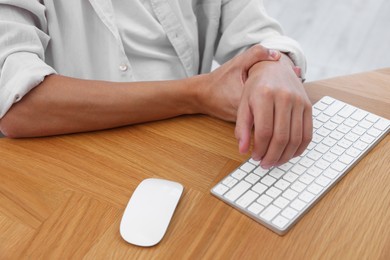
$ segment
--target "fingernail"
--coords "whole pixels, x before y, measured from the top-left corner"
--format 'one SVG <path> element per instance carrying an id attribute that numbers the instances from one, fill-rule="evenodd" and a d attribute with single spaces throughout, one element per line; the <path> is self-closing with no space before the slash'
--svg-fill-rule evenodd
<path id="1" fill-rule="evenodd" d="M 271 57 L 275 59 L 278 59 L 280 54 L 279 51 L 271 49 L 269 51 Z"/>

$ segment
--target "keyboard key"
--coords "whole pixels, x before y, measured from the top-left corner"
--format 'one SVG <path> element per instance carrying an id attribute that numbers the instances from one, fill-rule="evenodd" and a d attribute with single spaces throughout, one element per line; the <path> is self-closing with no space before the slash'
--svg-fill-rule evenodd
<path id="1" fill-rule="evenodd" d="M 338 156 L 337 156 L 331 152 L 326 153 L 325 156 L 324 154 L 322 158 L 327 161 L 331 163 L 337 160 Z"/>
<path id="2" fill-rule="evenodd" d="M 357 121 L 361 121 L 368 113 L 367 112 L 360 109 L 356 110 L 351 116 L 351 118 L 357 120 Z"/>
<path id="3" fill-rule="evenodd" d="M 331 179 L 335 179 L 340 173 L 340 172 L 330 168 L 324 171 L 324 176 L 325 176 Z"/>
<path id="4" fill-rule="evenodd" d="M 313 176 L 316 177 L 318 177 L 323 171 L 323 170 L 318 168 L 314 166 L 310 168 L 309 168 L 307 172 L 308 173 Z"/>
<path id="5" fill-rule="evenodd" d="M 299 175 L 303 174 L 307 169 L 307 168 L 301 165 L 298 164 L 294 166 L 291 170 L 293 172 Z"/>
<path id="6" fill-rule="evenodd" d="M 264 209 L 264 206 L 263 206 L 256 202 L 255 202 L 249 206 L 248 209 L 251 212 L 257 215 Z"/>
<path id="7" fill-rule="evenodd" d="M 321 102 L 326 104 L 329 105 L 333 103 L 333 102 L 337 100 L 333 98 L 328 96 L 324 96 L 321 100 Z"/>
<path id="8" fill-rule="evenodd" d="M 324 187 L 328 186 L 331 181 L 330 179 L 324 176 L 319 176 L 315 181 L 315 182 L 323 187 Z"/>
<path id="9" fill-rule="evenodd" d="M 352 144 L 352 142 L 347 140 L 347 139 L 344 138 L 338 142 L 338 145 L 346 149 L 350 147 Z"/>
<path id="10" fill-rule="evenodd" d="M 257 183 L 252 187 L 252 191 L 253 190 L 259 194 L 261 194 L 265 192 L 268 188 L 267 186 L 261 183 Z"/>
<path id="11" fill-rule="evenodd" d="M 266 192 L 266 194 L 273 198 L 274 198 L 278 197 L 281 193 L 282 191 L 279 189 L 275 187 L 270 187 Z"/>
<path id="12" fill-rule="evenodd" d="M 298 195 L 298 192 L 295 191 L 291 189 L 287 189 L 282 195 L 282 196 L 291 201 L 292 200 Z"/>
<path id="13" fill-rule="evenodd" d="M 289 187 L 290 183 L 284 180 L 285 179 L 281 179 L 275 183 L 275 187 L 276 187 L 283 191 L 284 190 Z"/>
<path id="14" fill-rule="evenodd" d="M 299 195 L 299 199 L 301 199 L 303 201 L 308 203 L 309 202 L 314 199 L 315 195 L 307 191 L 304 191 L 303 193 Z"/>
<path id="15" fill-rule="evenodd" d="M 226 177 L 223 181 L 223 184 L 230 188 L 234 186 L 238 181 L 238 180 L 230 176 Z"/>
<path id="16" fill-rule="evenodd" d="M 353 157 L 357 157 L 361 152 L 362 151 L 353 147 L 351 147 L 346 151 L 346 155 L 347 154 Z"/>
<path id="17" fill-rule="evenodd" d="M 387 128 L 389 127 L 390 123 L 390 121 L 382 118 L 375 124 L 374 125 L 375 128 L 380 130 L 383 131 Z"/>
<path id="18" fill-rule="evenodd" d="M 249 162 L 256 166 L 259 166 L 260 165 L 260 161 L 256 161 L 251 158 L 250 157 Z"/>
<path id="19" fill-rule="evenodd" d="M 271 176 L 277 179 L 280 179 L 285 173 L 285 172 L 277 168 L 275 168 L 268 174 Z"/>
<path id="20" fill-rule="evenodd" d="M 286 163 L 278 167 L 280 169 L 286 172 L 293 166 L 293 164 L 289 162 Z"/>
<path id="21" fill-rule="evenodd" d="M 352 131 L 354 133 L 360 136 L 361 134 L 362 136 L 365 132 L 367 130 L 359 126 L 357 126 L 353 128 Z"/>
<path id="22" fill-rule="evenodd" d="M 310 151 L 307 155 L 307 157 L 312 159 L 312 160 L 316 161 L 322 157 L 322 154 L 318 152 L 313 150 L 314 151 Z"/>
<path id="23" fill-rule="evenodd" d="M 278 216 L 271 222 L 280 228 L 282 228 L 280 229 L 284 228 L 289 221 L 289 220 L 279 215 L 280 216 Z"/>
<path id="24" fill-rule="evenodd" d="M 368 144 L 372 143 L 375 139 L 375 138 L 367 134 L 365 134 L 359 139 Z"/>
<path id="25" fill-rule="evenodd" d="M 273 200 L 274 199 L 265 194 L 264 194 L 260 196 L 257 200 L 258 203 L 264 206 L 266 206 L 270 204 Z"/>
<path id="26" fill-rule="evenodd" d="M 323 189 L 323 187 L 315 183 L 313 183 L 306 189 L 310 192 L 316 195 L 318 195 Z"/>
<path id="27" fill-rule="evenodd" d="M 373 125 L 373 123 L 367 120 L 364 120 L 359 122 L 359 126 L 363 128 L 368 129 Z"/>
<path id="28" fill-rule="evenodd" d="M 331 137 L 336 140 L 339 140 L 343 138 L 344 136 L 344 134 L 343 133 L 336 130 L 335 130 L 331 132 L 330 137 Z"/>
<path id="29" fill-rule="evenodd" d="M 335 145 L 330 151 L 334 154 L 339 156 L 341 155 L 345 152 L 345 148 L 343 148 L 337 145 Z"/>
<path id="30" fill-rule="evenodd" d="M 282 197 L 278 197 L 274 202 L 274 206 L 275 205 L 280 208 L 282 209 L 286 207 L 289 203 L 290 201 Z"/>
<path id="31" fill-rule="evenodd" d="M 291 207 L 299 211 L 301 211 L 306 205 L 306 203 L 298 199 L 294 200 L 291 204 Z"/>
<path id="32" fill-rule="evenodd" d="M 333 117 L 332 116 L 331 121 L 337 124 L 340 124 L 346 119 L 340 116 L 337 115 Z"/>
<path id="33" fill-rule="evenodd" d="M 267 221 L 269 221 L 273 219 L 273 218 L 282 210 L 277 207 L 273 205 L 269 205 L 260 215 L 260 217 Z"/>
<path id="34" fill-rule="evenodd" d="M 254 184 L 261 178 L 257 175 L 252 173 L 248 175 L 245 179 L 246 181 L 252 184 Z"/>
<path id="35" fill-rule="evenodd" d="M 353 157 L 346 154 L 343 154 L 339 159 L 339 161 L 347 165 L 351 163 L 354 159 Z"/>
<path id="36" fill-rule="evenodd" d="M 264 169 L 260 166 L 256 168 L 253 172 L 254 173 L 261 177 L 264 177 L 269 171 L 269 169 Z"/>
<path id="37" fill-rule="evenodd" d="M 367 133 L 368 134 L 374 137 L 376 137 L 380 136 L 381 132 L 382 131 L 380 131 L 375 128 L 372 128 L 368 130 Z"/>
<path id="38" fill-rule="evenodd" d="M 298 214 L 298 211 L 295 210 L 290 207 L 288 207 L 280 214 L 287 218 L 291 220 L 292 219 Z"/>
<path id="39" fill-rule="evenodd" d="M 299 179 L 299 181 L 307 185 L 311 183 L 315 178 L 308 174 L 303 174 Z"/>
<path id="40" fill-rule="evenodd" d="M 232 173 L 232 176 L 237 179 L 240 180 L 248 174 L 243 171 L 239 169 L 236 170 L 236 171 Z"/>
<path id="41" fill-rule="evenodd" d="M 352 113 L 356 110 L 356 108 L 352 106 L 347 104 L 338 114 L 338 115 L 343 117 L 345 118 L 349 118 Z"/>
<path id="42" fill-rule="evenodd" d="M 322 159 L 318 160 L 315 164 L 315 166 L 323 170 L 329 167 L 330 163 Z"/>
<path id="43" fill-rule="evenodd" d="M 298 181 L 296 181 L 296 182 L 292 184 L 291 188 L 296 191 L 298 192 L 302 192 L 306 187 L 307 186 L 302 183 Z"/>
<path id="44" fill-rule="evenodd" d="M 270 186 L 277 180 L 271 176 L 267 175 L 262 179 L 261 178 L 261 183 L 265 184 L 266 186 Z"/>
<path id="45" fill-rule="evenodd" d="M 328 136 L 329 137 L 327 137 L 321 142 L 324 144 L 330 147 L 334 146 L 337 142 L 338 141 L 334 139 Z"/>
<path id="46" fill-rule="evenodd" d="M 349 141 L 354 142 L 359 139 L 359 135 L 354 134 L 354 133 L 351 132 L 345 135 L 345 139 Z"/>
<path id="47" fill-rule="evenodd" d="M 241 181 L 229 191 L 224 195 L 228 200 L 233 201 L 234 201 L 239 197 L 251 187 L 251 184 L 247 182 L 243 181 Z"/>
<path id="48" fill-rule="evenodd" d="M 245 208 L 253 202 L 259 195 L 251 190 L 248 190 L 246 193 L 237 200 L 236 204 L 244 208 Z"/>
<path id="49" fill-rule="evenodd" d="M 353 145 L 353 147 L 358 149 L 362 151 L 366 149 L 368 146 L 368 144 L 359 140 L 360 141 L 355 142 Z"/>
<path id="50" fill-rule="evenodd" d="M 287 172 L 283 177 L 283 179 L 284 179 L 291 183 L 295 181 L 298 177 L 299 176 L 291 172 Z"/>
<path id="51" fill-rule="evenodd" d="M 370 115 L 367 115 L 365 119 L 373 123 L 377 122 L 380 118 L 377 116 L 373 114 L 368 114 Z"/>
<path id="52" fill-rule="evenodd" d="M 213 191 L 218 194 L 221 195 L 222 195 L 230 189 L 226 186 L 222 184 L 219 184 L 213 188 Z"/>
<path id="53" fill-rule="evenodd" d="M 256 168 L 256 166 L 248 162 L 247 162 L 241 166 L 240 169 L 248 173 L 249 173 Z"/>
<path id="54" fill-rule="evenodd" d="M 350 127 L 355 127 L 358 123 L 359 122 L 355 120 L 350 118 L 347 118 L 344 122 L 344 124 Z"/>
<path id="55" fill-rule="evenodd" d="M 324 111 L 324 115 L 325 114 L 331 117 L 337 114 L 345 105 L 345 103 L 338 101 L 336 101 Z"/>
<path id="56" fill-rule="evenodd" d="M 344 170 L 346 167 L 348 165 L 342 162 L 338 161 L 334 163 L 331 166 L 331 168 L 340 172 Z"/>

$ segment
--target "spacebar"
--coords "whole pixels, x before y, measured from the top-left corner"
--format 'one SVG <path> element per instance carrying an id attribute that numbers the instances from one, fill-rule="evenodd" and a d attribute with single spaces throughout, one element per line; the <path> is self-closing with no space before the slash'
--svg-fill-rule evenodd
<path id="1" fill-rule="evenodd" d="M 251 187 L 251 186 L 252 185 L 245 181 L 242 181 L 235 186 L 229 191 L 225 194 L 225 197 L 229 200 L 233 202 L 239 197 L 246 191 Z"/>

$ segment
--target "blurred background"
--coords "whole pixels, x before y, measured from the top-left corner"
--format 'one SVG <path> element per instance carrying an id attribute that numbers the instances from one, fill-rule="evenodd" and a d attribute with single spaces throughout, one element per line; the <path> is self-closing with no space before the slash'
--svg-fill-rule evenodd
<path id="1" fill-rule="evenodd" d="M 285 34 L 298 41 L 305 52 L 308 62 L 307 81 L 311 81 L 386 67 L 390 67 L 390 0 L 384 0 L 293 0 L 263 0 L 268 13 L 281 23 Z"/>

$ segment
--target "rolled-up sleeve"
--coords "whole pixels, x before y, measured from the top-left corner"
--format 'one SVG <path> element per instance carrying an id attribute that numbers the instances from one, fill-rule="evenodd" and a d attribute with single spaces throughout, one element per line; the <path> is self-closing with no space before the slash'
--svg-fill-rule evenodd
<path id="1" fill-rule="evenodd" d="M 47 24 L 45 16 L 45 7 L 37 0 L 0 0 L 0 119 L 6 114 L 13 104 L 19 101 L 31 90 L 38 85 L 44 80 L 45 76 L 56 73 L 55 70 L 44 62 L 45 58 L 44 54 L 49 42 L 50 38 L 47 33 Z"/>
<path id="2" fill-rule="evenodd" d="M 296 66 L 301 67 L 303 76 L 306 70 L 306 60 L 304 54 L 299 45 L 296 41 L 283 35 L 281 27 L 279 23 L 268 15 L 264 8 L 263 1 L 255 0 L 222 0 L 222 12 L 219 41 L 216 47 L 215 59 L 221 64 L 253 45 L 260 44 L 265 47 L 275 49 L 288 54 Z"/>

